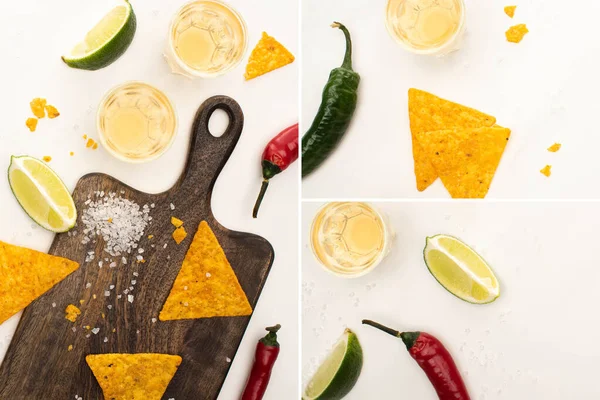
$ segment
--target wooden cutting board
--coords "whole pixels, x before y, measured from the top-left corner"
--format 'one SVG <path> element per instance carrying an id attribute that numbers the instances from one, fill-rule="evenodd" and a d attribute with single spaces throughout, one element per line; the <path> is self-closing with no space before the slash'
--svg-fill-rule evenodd
<path id="1" fill-rule="evenodd" d="M 128 262 L 115 268 L 99 267 L 98 262 L 102 249 L 103 241 L 82 245 L 83 225 L 79 219 L 76 235 L 58 234 L 48 252 L 79 262 L 81 267 L 25 309 L 0 370 L 0 399 L 25 400 L 67 400 L 79 395 L 85 400 L 103 399 L 102 392 L 85 360 L 85 355 L 103 353 L 136 353 L 147 352 L 180 355 L 183 360 L 163 399 L 190 400 L 216 399 L 249 321 L 250 317 L 217 318 L 182 321 L 152 322 L 158 315 L 182 264 L 186 252 L 200 222 L 206 219 L 219 240 L 252 306 L 256 305 L 274 258 L 273 248 L 268 241 L 255 235 L 227 230 L 216 221 L 211 210 L 211 195 L 217 177 L 233 151 L 242 132 L 244 120 L 241 108 L 233 99 L 223 96 L 209 98 L 200 108 L 194 122 L 188 160 L 182 176 L 172 189 L 160 194 L 145 194 L 107 175 L 92 174 L 82 177 L 75 189 L 73 196 L 80 215 L 90 194 L 100 191 L 116 193 L 139 204 L 156 204 L 150 214 L 153 219 L 139 244 L 144 250 L 145 263 Z M 208 131 L 208 122 L 215 109 L 225 110 L 229 117 L 229 126 L 221 137 L 213 137 Z M 170 236 L 174 229 L 170 222 L 171 215 L 182 219 L 188 232 L 186 240 L 178 246 Z M 66 320 L 64 310 L 69 303 L 80 306 L 82 313 L 75 324 Z M 116 296 L 130 286 L 132 278 L 136 280 L 133 303 L 129 303 L 125 294 L 117 301 Z M 101 329 L 96 335 L 85 329 L 86 324 Z M 94 261 L 84 262 L 89 251 L 97 253 Z M 110 285 L 116 285 L 109 298 L 103 295 Z"/>

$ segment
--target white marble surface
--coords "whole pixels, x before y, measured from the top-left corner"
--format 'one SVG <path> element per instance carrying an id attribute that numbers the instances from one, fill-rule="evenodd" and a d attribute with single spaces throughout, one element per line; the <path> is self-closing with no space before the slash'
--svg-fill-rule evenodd
<path id="1" fill-rule="evenodd" d="M 297 121 L 297 63 L 250 82 L 243 80 L 245 62 L 226 76 L 213 80 L 192 81 L 180 76 L 171 75 L 162 57 L 170 18 L 185 1 L 131 0 L 138 17 L 138 30 L 133 44 L 122 58 L 106 69 L 95 72 L 71 70 L 61 62 L 60 55 L 76 43 L 113 3 L 107 2 L 22 0 L 17 2 L 2 1 L 0 5 L 0 23 L 3 27 L 0 43 L 3 55 L 3 64 L 0 76 L 2 127 L 0 131 L 0 170 L 6 170 L 11 155 L 53 156 L 51 165 L 71 189 L 82 174 L 97 171 L 107 173 L 143 191 L 158 192 L 169 188 L 181 173 L 187 151 L 192 118 L 197 108 L 205 98 L 218 94 L 232 95 L 241 105 L 246 117 L 245 130 L 237 147 L 217 182 L 213 197 L 214 212 L 218 220 L 228 228 L 260 234 L 270 240 L 276 251 L 275 264 L 219 398 L 225 400 L 238 398 L 249 371 L 257 340 L 264 334 L 263 327 L 279 322 L 284 326 L 280 335 L 282 349 L 266 399 L 292 398 L 297 394 L 298 349 L 297 262 L 297 165 L 273 181 L 258 220 L 251 220 L 251 210 L 260 185 L 260 155 L 267 141 L 282 129 Z M 87 134 L 96 139 L 95 112 L 100 99 L 109 88 L 128 80 L 143 80 L 163 90 L 175 104 L 180 122 L 179 133 L 172 149 L 159 160 L 145 165 L 128 165 L 114 159 L 103 150 L 91 151 L 85 149 L 82 135 Z M 298 54 L 297 2 L 269 0 L 254 2 L 231 0 L 231 4 L 239 10 L 248 23 L 250 52 L 264 30 L 278 39 L 294 53 Z M 23 213 L 11 193 L 5 177 L 0 182 L 0 240 L 46 251 L 54 236 L 38 227 Z M 29 133 L 23 122 L 30 116 L 29 101 L 38 96 L 45 97 L 60 110 L 61 116 L 53 121 L 41 120 L 37 132 Z M 15 317 L 0 326 L 0 357 L 5 352 L 19 317 Z M 70 150 L 75 152 L 75 157 L 69 157 Z"/>
<path id="2" fill-rule="evenodd" d="M 321 92 L 331 69 L 341 64 L 344 45 L 342 35 L 328 26 L 336 19 L 348 26 L 354 38 L 354 67 L 362 76 L 358 106 L 354 121 L 339 148 L 319 170 L 304 180 L 303 198 L 449 198 L 440 180 L 420 194 L 415 187 L 407 107 L 407 89 L 416 87 L 494 115 L 499 124 L 512 129 L 512 136 L 487 198 L 600 198 L 600 187 L 594 183 L 600 171 L 596 156 L 600 140 L 596 132 L 599 105 L 597 72 L 600 67 L 599 41 L 594 40 L 600 3 L 589 0 L 576 0 L 566 3 L 556 0 L 524 0 L 514 3 L 518 5 L 514 20 L 505 15 L 502 8 L 510 2 L 467 0 L 467 30 L 462 50 L 440 59 L 413 55 L 400 48 L 387 33 L 384 24 L 385 0 L 378 0 L 366 3 L 361 0 L 303 0 L 302 39 L 302 121 L 305 131 L 313 119 L 321 98 Z M 507 43 L 504 33 L 510 26 L 525 22 L 531 31 L 520 44 Z M 562 150 L 554 155 L 545 150 L 557 140 L 563 144 Z M 538 172 L 547 164 L 553 165 L 553 175 L 549 180 Z"/>
<path id="3" fill-rule="evenodd" d="M 386 260 L 371 274 L 355 280 L 345 280 L 330 275 L 316 263 L 306 239 L 302 248 L 303 266 L 303 336 L 303 376 L 305 383 L 317 363 L 347 326 L 356 331 L 364 350 L 364 365 L 362 375 L 347 400 L 382 399 L 410 399 L 433 400 L 437 397 L 426 377 L 399 340 L 360 324 L 363 318 L 374 319 L 401 330 L 421 330 L 436 335 L 452 353 L 464 377 L 472 398 L 479 400 L 512 399 L 594 399 L 600 396 L 596 380 L 596 367 L 600 354 L 600 345 L 596 339 L 600 331 L 600 318 L 596 311 L 600 296 L 598 285 L 597 229 L 600 223 L 599 204 L 591 202 L 576 203 L 534 202 L 515 203 L 431 202 L 422 203 L 400 202 L 377 204 L 388 215 L 397 235 L 392 251 Z M 426 237 L 440 233 L 455 235 L 477 250 L 493 268 L 501 283 L 501 297 L 493 304 L 481 306 L 468 304 L 447 293 L 428 272 L 422 257 Z M 303 239 L 307 238 L 310 223 L 320 203 L 304 203 L 303 208 Z"/>

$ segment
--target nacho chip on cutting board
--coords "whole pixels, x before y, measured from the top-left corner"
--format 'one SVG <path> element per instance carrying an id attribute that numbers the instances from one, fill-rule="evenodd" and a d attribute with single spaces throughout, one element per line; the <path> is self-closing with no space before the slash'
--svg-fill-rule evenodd
<path id="1" fill-rule="evenodd" d="M 263 32 L 260 40 L 250 55 L 244 76 L 246 80 L 250 80 L 294 62 L 295 58 L 293 54 L 274 38 Z"/>
<path id="2" fill-rule="evenodd" d="M 182 361 L 180 356 L 164 354 L 142 353 L 138 354 L 99 354 L 86 356 L 86 362 L 92 371 L 102 390 L 106 400 L 161 400 L 164 393 Z"/>
<path id="3" fill-rule="evenodd" d="M 217 317 L 246 316 L 252 314 L 252 308 L 224 252 L 212 230 L 206 221 L 202 221 L 186 255 L 182 266 L 159 316 L 160 321 Z"/>
<path id="4" fill-rule="evenodd" d="M 472 129 L 460 129 L 432 132 L 422 132 L 416 136 L 427 157 L 431 160 L 432 164 L 452 198 L 485 198 L 510 136 L 510 129 L 499 127 L 485 127 Z"/>
<path id="5" fill-rule="evenodd" d="M 79 263 L 63 258 L 50 255 L 33 250 L 8 244 L 0 241 L 0 324 L 27 306 L 34 300 L 46 292 L 74 271 L 79 268 Z"/>
<path id="6" fill-rule="evenodd" d="M 496 121 L 495 117 L 488 115 L 476 110 L 441 98 L 425 91 L 412 88 L 408 92 L 409 100 L 409 114 L 412 139 L 414 165 L 417 187 L 418 191 L 423 191 L 437 179 L 438 175 L 433 166 L 417 140 L 417 134 L 424 132 L 447 130 L 463 128 L 492 127 Z"/>

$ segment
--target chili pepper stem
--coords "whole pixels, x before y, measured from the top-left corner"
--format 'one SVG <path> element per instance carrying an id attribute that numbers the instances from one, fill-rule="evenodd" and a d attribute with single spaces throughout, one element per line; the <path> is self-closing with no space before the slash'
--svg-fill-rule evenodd
<path id="1" fill-rule="evenodd" d="M 279 347 L 279 344 L 277 340 L 277 333 L 281 328 L 281 326 L 282 325 L 278 324 L 272 327 L 267 327 L 266 329 L 269 333 L 263 338 L 259 341 L 262 343 L 267 346 L 275 347 Z"/>
<path id="2" fill-rule="evenodd" d="M 376 322 L 369 320 L 364 320 L 363 319 L 362 324 L 371 326 L 384 332 L 388 334 L 396 337 L 399 338 L 401 337 L 402 333 L 398 331 L 385 326 Z"/>
<path id="3" fill-rule="evenodd" d="M 341 67 L 347 69 L 352 70 L 352 48 L 351 37 L 349 32 L 347 28 L 342 24 L 338 22 L 334 22 L 331 26 L 333 28 L 339 28 L 344 33 L 346 42 L 346 50 L 343 62 Z"/>
<path id="4" fill-rule="evenodd" d="M 259 209 L 269 185 L 269 180 L 264 179 L 262 183 L 260 191 L 253 210 L 253 218 L 257 218 Z"/>

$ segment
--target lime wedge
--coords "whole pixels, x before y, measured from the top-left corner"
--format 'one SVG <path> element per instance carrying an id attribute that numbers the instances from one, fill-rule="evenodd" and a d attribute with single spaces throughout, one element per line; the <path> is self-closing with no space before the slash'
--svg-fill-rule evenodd
<path id="1" fill-rule="evenodd" d="M 109 65 L 118 59 L 127 49 L 133 40 L 136 30 L 136 18 L 130 3 L 126 0 L 114 8 L 107 14 L 103 18 L 92 30 L 88 32 L 83 41 L 75 46 L 68 54 L 62 56 L 63 61 L 70 67 L 87 70 L 95 70 L 103 68 Z"/>
<path id="2" fill-rule="evenodd" d="M 499 297 L 500 293 L 499 283 L 493 272 L 486 262 L 473 249 L 454 237 L 443 235 L 436 235 L 427 239 L 424 251 L 424 260 L 430 272 L 441 285 L 452 294 L 465 301 L 476 304 L 484 304 L 491 303 Z"/>
<path id="3" fill-rule="evenodd" d="M 356 335 L 351 331 L 347 329 L 342 336 L 326 359 L 321 365 L 307 386 L 302 400 L 336 400 L 341 399 L 347 395 L 354 387 L 360 375 L 363 363 L 363 355 L 362 348 Z"/>
<path id="4" fill-rule="evenodd" d="M 28 156 L 17 157 L 13 156 L 9 167 L 8 174 L 9 183 L 16 198 L 26 213 L 38 224 L 44 228 L 53 232 L 66 232 L 75 225 L 77 214 L 76 208 L 70 193 L 59 177 L 44 162 Z"/>

